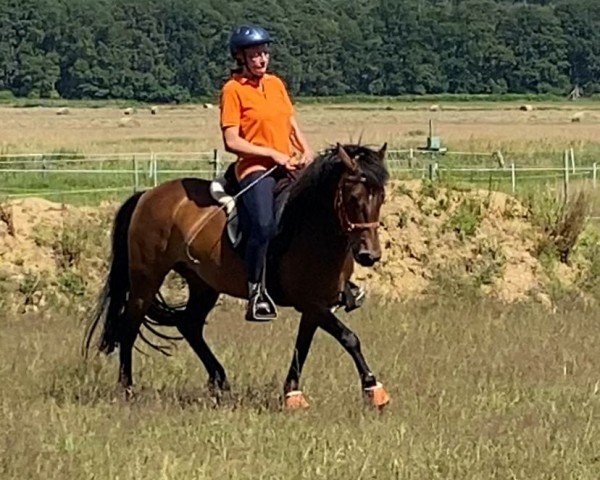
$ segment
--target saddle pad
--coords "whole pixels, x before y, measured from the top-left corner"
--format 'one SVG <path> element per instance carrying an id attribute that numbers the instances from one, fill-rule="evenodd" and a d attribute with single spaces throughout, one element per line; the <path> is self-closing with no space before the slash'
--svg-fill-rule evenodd
<path id="1" fill-rule="evenodd" d="M 234 248 L 238 247 L 242 239 L 242 233 L 239 227 L 236 204 L 234 197 L 225 192 L 226 178 L 221 176 L 216 178 L 211 182 L 209 190 L 213 199 L 225 207 L 225 211 L 227 216 L 227 223 L 226 225 L 228 238 Z"/>

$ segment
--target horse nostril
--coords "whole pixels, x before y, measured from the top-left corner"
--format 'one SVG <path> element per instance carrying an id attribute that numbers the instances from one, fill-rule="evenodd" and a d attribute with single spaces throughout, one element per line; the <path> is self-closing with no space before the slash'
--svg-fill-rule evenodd
<path id="1" fill-rule="evenodd" d="M 373 252 L 367 250 L 363 250 L 358 253 L 357 258 L 358 263 L 363 266 L 371 266 L 378 261 L 380 257 L 373 254 Z"/>

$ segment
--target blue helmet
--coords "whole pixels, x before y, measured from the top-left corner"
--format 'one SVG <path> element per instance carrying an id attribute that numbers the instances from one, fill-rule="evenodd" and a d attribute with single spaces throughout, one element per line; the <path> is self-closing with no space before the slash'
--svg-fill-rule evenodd
<path id="1" fill-rule="evenodd" d="M 229 47 L 231 55 L 235 58 L 237 52 L 241 49 L 256 45 L 271 43 L 272 39 L 267 31 L 261 27 L 244 25 L 236 28 L 232 33 L 229 42 Z"/>

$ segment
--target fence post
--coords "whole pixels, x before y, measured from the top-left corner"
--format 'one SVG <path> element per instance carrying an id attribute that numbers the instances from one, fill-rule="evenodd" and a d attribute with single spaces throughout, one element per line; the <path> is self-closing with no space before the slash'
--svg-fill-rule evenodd
<path id="1" fill-rule="evenodd" d="M 569 154 L 568 150 L 565 150 L 564 155 L 564 194 L 565 202 L 568 198 L 568 194 L 569 176 Z"/>
<path id="2" fill-rule="evenodd" d="M 414 156 L 413 148 L 410 148 L 409 151 L 409 155 L 408 166 L 411 170 L 412 169 Z"/>
<path id="3" fill-rule="evenodd" d="M 158 184 L 158 161 L 155 154 L 153 153 L 152 152 L 152 156 L 153 176 L 153 185 L 156 187 Z"/>
<path id="4" fill-rule="evenodd" d="M 48 166 L 45 155 L 41 157 L 42 166 L 42 170 L 44 170 L 44 172 L 42 173 L 42 177 L 45 181 L 47 177 L 46 169 L 47 171 L 48 167 Z"/>
<path id="5" fill-rule="evenodd" d="M 593 187 L 596 188 L 597 182 L 597 164 L 595 161 L 593 164 L 592 173 Z"/>
<path id="6" fill-rule="evenodd" d="M 511 183 L 512 193 L 515 194 L 516 192 L 516 175 L 515 164 L 513 163 L 511 163 Z"/>
<path id="7" fill-rule="evenodd" d="M 504 157 L 501 151 L 499 149 L 496 153 L 496 157 L 500 168 L 504 168 L 505 166 L 505 162 Z"/>
<path id="8" fill-rule="evenodd" d="M 574 150 L 571 146 L 570 151 L 570 156 L 572 171 L 572 172 L 574 175 L 576 171 L 575 168 L 575 159 Z"/>
<path id="9" fill-rule="evenodd" d="M 213 162 L 212 160 L 213 166 L 213 178 L 215 178 L 219 176 L 221 169 L 219 152 L 216 148 L 213 151 Z"/>
<path id="10" fill-rule="evenodd" d="M 428 176 L 430 181 L 433 181 L 435 176 L 436 164 L 437 163 L 430 162 L 428 166 Z"/>
<path id="11" fill-rule="evenodd" d="M 137 192 L 139 186 L 139 182 L 137 164 L 137 160 L 135 156 L 135 154 L 132 159 L 133 178 L 134 186 L 134 190 L 133 188 L 134 193 Z"/>

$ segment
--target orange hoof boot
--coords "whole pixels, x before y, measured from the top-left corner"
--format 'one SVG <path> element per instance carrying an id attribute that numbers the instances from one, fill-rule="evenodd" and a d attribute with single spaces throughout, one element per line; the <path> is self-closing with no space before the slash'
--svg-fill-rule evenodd
<path id="1" fill-rule="evenodd" d="M 285 394 L 284 404 L 285 410 L 289 411 L 304 410 L 308 409 L 310 406 L 307 400 L 302 391 L 298 390 L 294 390 L 289 392 Z"/>
<path id="2" fill-rule="evenodd" d="M 371 406 L 376 408 L 382 410 L 389 404 L 390 400 L 390 396 L 381 383 L 377 382 L 375 386 L 369 387 L 364 390 L 367 401 Z"/>

